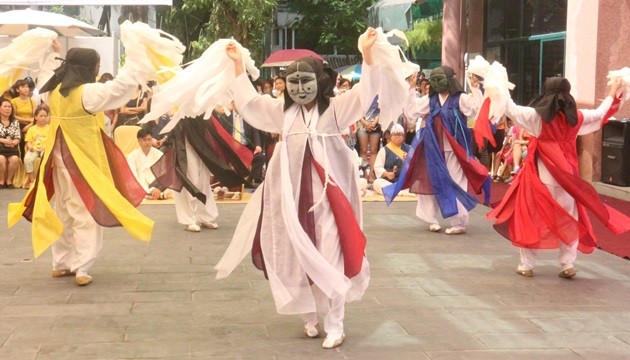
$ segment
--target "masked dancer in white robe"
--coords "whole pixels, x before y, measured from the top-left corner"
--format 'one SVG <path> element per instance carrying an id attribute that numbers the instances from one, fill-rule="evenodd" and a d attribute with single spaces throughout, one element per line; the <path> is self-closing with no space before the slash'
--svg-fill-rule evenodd
<path id="1" fill-rule="evenodd" d="M 254 264 L 264 272 L 269 281 L 278 314 L 300 314 L 304 322 L 304 333 L 310 337 L 319 337 L 318 315 L 322 317 L 326 338 L 321 346 L 328 348 L 339 346 L 345 338 L 343 322 L 345 303 L 360 299 L 369 282 L 369 266 L 364 254 L 366 241 L 362 231 L 362 217 L 360 199 L 355 179 L 357 171 L 350 152 L 340 133 L 365 112 L 377 94 L 387 85 L 392 98 L 401 100 L 406 92 L 404 77 L 393 70 L 387 72 L 381 63 L 376 64 L 380 34 L 374 29 L 369 29 L 358 41 L 364 58 L 362 79 L 353 89 L 334 97 L 336 73 L 321 61 L 313 58 L 303 58 L 290 65 L 287 70 L 287 94 L 283 102 L 257 93 L 246 76 L 240 50 L 232 44 L 227 46 L 227 55 L 234 60 L 237 76 L 233 85 L 235 105 L 239 112 L 256 128 L 273 133 L 281 133 L 283 141 L 279 142 L 269 163 L 266 179 L 253 196 L 243 213 L 230 247 L 218 265 L 218 278 L 226 277 L 242 257 L 237 256 L 251 248 Z M 400 64 L 398 52 L 394 49 L 393 57 Z M 252 239 L 249 243 L 241 239 Z"/>

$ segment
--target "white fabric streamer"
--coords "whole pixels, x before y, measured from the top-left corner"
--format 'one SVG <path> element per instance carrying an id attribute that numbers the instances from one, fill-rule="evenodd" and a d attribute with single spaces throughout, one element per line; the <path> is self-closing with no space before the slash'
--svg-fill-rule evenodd
<path id="1" fill-rule="evenodd" d="M 409 89 L 409 85 L 404 79 L 420 69 L 419 65 L 407 61 L 399 47 L 392 44 L 386 39 L 394 35 L 408 41 L 401 31 L 390 31 L 386 35 L 380 27 L 376 29 L 377 33 L 377 38 L 375 43 L 372 48 L 373 65 L 380 68 L 381 73 L 380 77 L 385 77 L 396 80 L 387 82 L 380 82 L 378 86 L 380 117 L 380 122 L 383 129 L 387 129 L 392 122 L 396 122 L 404 107 L 406 98 L 398 94 L 406 94 Z M 366 35 L 362 34 L 359 38 L 358 44 L 359 50 L 362 51 L 360 45 Z"/>
<path id="2" fill-rule="evenodd" d="M 53 31 L 39 27 L 26 31 L 21 35 L 12 40 L 10 44 L 0 50 L 0 86 L 4 92 L 18 80 L 23 70 L 27 70 L 29 65 L 39 62 L 43 58 L 46 51 L 50 50 L 53 40 L 57 38 L 57 34 Z"/>
<path id="3" fill-rule="evenodd" d="M 622 84 L 617 92 L 616 96 L 619 97 L 624 94 L 623 100 L 626 101 L 630 98 L 630 68 L 626 67 L 618 70 L 609 71 L 607 76 L 608 80 L 608 85 L 611 85 L 615 80 L 620 79 L 622 80 Z"/>
<path id="4" fill-rule="evenodd" d="M 161 132 L 168 133 L 183 117 L 196 117 L 203 114 L 207 119 L 218 104 L 226 108 L 232 99 L 230 89 L 235 78 L 235 67 L 232 59 L 227 56 L 226 48 L 231 41 L 240 49 L 246 71 L 251 75 L 253 79 L 257 79 L 260 73 L 256 67 L 249 51 L 233 39 L 221 39 L 216 41 L 197 59 L 190 65 L 183 70 L 178 72 L 176 76 L 160 86 L 159 91 L 153 95 L 153 99 L 151 112 L 144 117 L 141 123 L 147 122 L 177 108 L 172 119 Z"/>
<path id="5" fill-rule="evenodd" d="M 490 97 L 490 102 L 489 118 L 497 121 L 504 116 L 507 108 L 507 103 L 510 96 L 509 90 L 513 90 L 515 86 L 513 83 L 509 82 L 506 69 L 501 63 L 495 61 L 491 64 L 481 56 L 477 55 L 469 64 L 466 73 L 470 75 L 474 74 L 483 78 L 484 96 L 484 100 Z M 465 81 L 469 81 L 468 76 Z"/>
<path id="6" fill-rule="evenodd" d="M 157 79 L 161 84 L 173 76 L 178 71 L 179 71 L 185 49 L 185 46 L 175 37 L 158 29 L 151 28 L 146 23 L 125 21 L 120 27 L 121 31 L 121 40 L 125 48 L 125 67 L 133 69 L 131 72 L 140 85 L 146 86 L 147 71 L 150 71 L 149 78 Z"/>

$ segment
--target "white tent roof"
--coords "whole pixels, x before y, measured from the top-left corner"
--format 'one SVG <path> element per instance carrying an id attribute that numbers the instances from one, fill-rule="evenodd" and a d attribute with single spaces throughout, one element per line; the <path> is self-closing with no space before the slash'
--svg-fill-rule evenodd
<path id="1" fill-rule="evenodd" d="M 24 6 L 35 5 L 172 5 L 172 0 L 105 0 L 101 1 L 97 0 L 86 2 L 86 0 L 6 0 L 2 1 L 2 5 L 20 5 Z"/>

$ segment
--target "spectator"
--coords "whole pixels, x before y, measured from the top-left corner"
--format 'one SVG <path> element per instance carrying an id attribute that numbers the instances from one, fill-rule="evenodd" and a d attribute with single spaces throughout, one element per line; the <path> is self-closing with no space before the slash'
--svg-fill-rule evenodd
<path id="1" fill-rule="evenodd" d="M 418 96 L 422 97 L 423 96 L 428 96 L 430 87 L 429 79 L 424 79 L 419 80 L 417 88 L 418 94 Z"/>
<path id="2" fill-rule="evenodd" d="M 398 124 L 394 124 L 390 131 L 391 137 L 391 141 L 386 145 L 381 148 L 375 158 L 374 167 L 376 179 L 373 183 L 373 188 L 376 193 L 383 195 L 382 188 L 397 181 L 399 175 L 410 147 L 408 144 L 404 143 L 405 133 L 404 128 Z M 400 192 L 400 195 L 408 195 L 409 191 L 405 189 Z"/>
<path id="3" fill-rule="evenodd" d="M 274 87 L 274 81 L 271 79 L 268 78 L 263 81 L 262 89 L 262 93 L 265 94 L 271 95 L 273 91 Z"/>
<path id="4" fill-rule="evenodd" d="M 354 123 L 347 128 L 349 129 L 342 129 L 341 133 L 345 140 L 347 145 L 351 148 L 355 148 L 357 143 L 357 139 L 356 135 L 358 130 L 358 124 Z M 347 79 L 342 77 L 338 77 L 338 91 L 336 95 L 339 95 L 344 93 L 352 88 L 352 82 Z"/>
<path id="5" fill-rule="evenodd" d="M 486 151 L 488 155 L 489 161 L 488 167 L 489 167 L 490 174 L 493 180 L 499 179 L 498 169 L 501 162 L 500 153 L 502 150 L 506 134 L 507 121 L 504 116 L 498 123 L 495 130 L 493 134 L 494 140 L 496 145 L 494 146 L 486 140 L 485 143 Z"/>
<path id="6" fill-rule="evenodd" d="M 525 129 L 519 131 L 519 137 L 514 141 L 512 146 L 513 166 L 511 173 L 513 175 L 519 172 L 522 159 L 524 159 L 527 155 L 527 151 L 531 136 Z"/>
<path id="7" fill-rule="evenodd" d="M 105 131 L 107 135 L 111 138 L 113 138 L 113 129 L 115 128 L 118 121 L 119 109 L 112 109 L 104 111 L 105 119 Z M 102 74 L 98 81 L 100 83 L 105 83 L 114 79 L 113 75 L 107 72 Z"/>
<path id="8" fill-rule="evenodd" d="M 21 156 L 24 157 L 24 135 L 33 124 L 34 116 L 36 105 L 35 101 L 31 99 L 31 90 L 29 86 L 29 81 L 22 79 L 16 82 L 15 86 L 18 96 L 12 99 L 11 102 L 15 111 L 15 119 L 19 122 L 22 135 L 19 148 Z"/>
<path id="9" fill-rule="evenodd" d="M 159 149 L 163 147 L 164 143 L 167 139 L 168 135 L 161 133 L 164 128 L 171 120 L 171 112 L 159 116 L 157 119 L 148 121 L 140 126 L 144 129 L 148 129 L 153 139 L 153 146 Z"/>
<path id="10" fill-rule="evenodd" d="M 0 100 L 0 188 L 14 188 L 13 179 L 19 165 L 19 145 L 21 137 L 21 133 L 18 120 L 15 117 L 13 106 L 10 100 L 4 98 Z"/>
<path id="11" fill-rule="evenodd" d="M 134 95 L 127 103 L 120 108 L 118 118 L 114 128 L 123 125 L 137 125 L 147 111 L 148 110 L 149 100 L 148 92 L 143 91 L 141 85 L 138 86 Z"/>
<path id="12" fill-rule="evenodd" d="M 286 86 L 286 80 L 284 76 L 279 76 L 275 77 L 274 83 L 274 87 L 272 91 L 272 96 L 276 98 L 284 99 L 285 92 Z"/>
<path id="13" fill-rule="evenodd" d="M 27 176 L 27 183 L 23 185 L 26 188 L 30 187 L 34 181 L 37 173 L 34 168 L 34 164 L 37 159 L 42 157 L 46 144 L 49 128 L 49 108 L 45 105 L 39 105 L 35 111 L 34 126 L 30 127 L 26 133 L 25 140 L 25 149 L 26 153 L 24 157 L 24 165 Z"/>
<path id="14" fill-rule="evenodd" d="M 134 150 L 127 155 L 127 162 L 133 174 L 145 191 L 147 199 L 156 200 L 167 199 L 166 192 L 162 189 L 151 185 L 155 180 L 155 176 L 151 170 L 151 166 L 161 158 L 163 154 L 161 151 L 153 147 L 153 137 L 148 129 L 142 128 L 137 133 L 138 142 L 140 147 Z"/>
<path id="15" fill-rule="evenodd" d="M 360 118 L 357 124 L 358 127 L 357 136 L 359 147 L 359 154 L 363 160 L 364 167 L 369 163 L 369 170 L 366 176 L 370 184 L 375 180 L 374 167 L 374 162 L 375 156 L 379 149 L 379 144 L 382 134 L 382 130 L 379 121 L 379 115 L 380 111 L 378 107 L 378 95 L 373 101 L 368 111 L 364 116 Z"/>

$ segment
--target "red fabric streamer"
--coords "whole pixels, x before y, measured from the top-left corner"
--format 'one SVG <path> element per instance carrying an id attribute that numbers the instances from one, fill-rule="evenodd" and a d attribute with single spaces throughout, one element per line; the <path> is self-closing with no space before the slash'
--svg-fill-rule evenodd
<path id="1" fill-rule="evenodd" d="M 489 111 L 491 103 L 490 98 L 486 98 L 483 103 L 481 107 L 473 128 L 475 140 L 480 150 L 484 147 L 483 140 L 485 137 L 492 145 L 496 147 L 496 142 L 493 134 L 490 127 Z"/>

